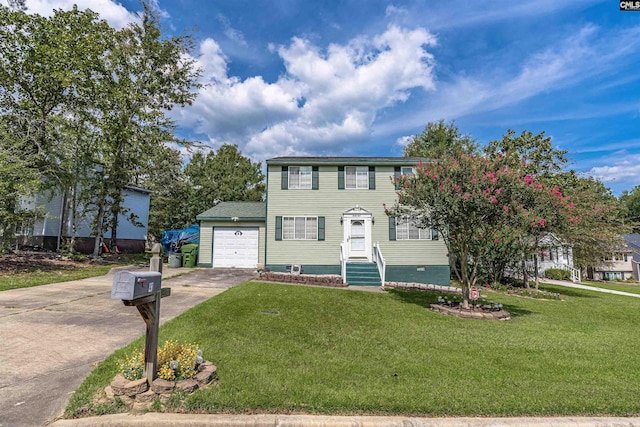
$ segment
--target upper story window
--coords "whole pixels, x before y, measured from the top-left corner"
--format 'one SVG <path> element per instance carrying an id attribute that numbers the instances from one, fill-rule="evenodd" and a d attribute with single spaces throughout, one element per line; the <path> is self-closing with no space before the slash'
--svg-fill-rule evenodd
<path id="1" fill-rule="evenodd" d="M 432 240 L 432 233 L 431 229 L 425 228 L 419 228 L 413 220 L 405 218 L 396 218 L 396 240 Z"/>
<path id="2" fill-rule="evenodd" d="M 288 180 L 288 189 L 312 189 L 312 166 L 290 166 L 288 169 L 289 173 Z"/>
<path id="3" fill-rule="evenodd" d="M 345 189 L 369 189 L 369 168 L 366 166 L 345 166 Z"/>

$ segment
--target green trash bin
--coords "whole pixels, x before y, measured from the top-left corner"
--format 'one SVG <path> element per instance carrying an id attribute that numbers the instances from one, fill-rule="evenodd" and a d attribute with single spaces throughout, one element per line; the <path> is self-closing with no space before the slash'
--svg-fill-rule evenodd
<path id="1" fill-rule="evenodd" d="M 182 246 L 181 250 L 183 257 L 183 267 L 195 267 L 197 263 L 198 244 L 188 244 Z"/>
<path id="2" fill-rule="evenodd" d="M 173 268 L 180 268 L 182 265 L 182 254 L 180 253 L 173 253 L 168 255 L 168 267 Z"/>

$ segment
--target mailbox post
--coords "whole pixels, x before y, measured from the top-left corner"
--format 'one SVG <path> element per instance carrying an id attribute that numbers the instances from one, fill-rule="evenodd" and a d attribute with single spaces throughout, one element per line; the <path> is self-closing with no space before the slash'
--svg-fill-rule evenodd
<path id="1" fill-rule="evenodd" d="M 161 288 L 161 272 L 137 272 L 121 271 L 116 273 L 113 280 L 111 299 L 122 299 L 124 306 L 136 306 L 146 325 L 146 333 L 144 363 L 145 377 L 150 385 L 156 377 L 159 321 L 160 317 L 160 299 L 170 295 L 170 288 Z"/>

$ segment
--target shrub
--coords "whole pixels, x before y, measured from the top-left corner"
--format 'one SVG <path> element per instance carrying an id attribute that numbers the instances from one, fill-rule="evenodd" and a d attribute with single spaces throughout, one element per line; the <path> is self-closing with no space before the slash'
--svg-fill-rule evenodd
<path id="1" fill-rule="evenodd" d="M 166 341 L 163 346 L 158 349 L 157 370 L 157 377 L 171 381 L 192 378 L 197 372 L 197 365 L 203 361 L 202 356 L 202 352 L 194 344 L 180 344 L 175 341 Z M 120 370 L 124 377 L 130 381 L 143 378 L 144 364 L 144 355 L 142 351 L 138 350 L 129 355 L 129 356 L 119 363 Z"/>
<path id="2" fill-rule="evenodd" d="M 568 270 L 552 268 L 550 269 L 545 270 L 544 274 L 545 278 L 551 279 L 554 280 L 563 280 L 567 281 L 571 280 L 571 274 Z"/>

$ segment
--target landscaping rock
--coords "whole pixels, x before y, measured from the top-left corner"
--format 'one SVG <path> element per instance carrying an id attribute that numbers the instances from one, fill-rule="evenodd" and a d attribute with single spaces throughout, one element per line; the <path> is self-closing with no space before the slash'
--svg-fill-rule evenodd
<path id="1" fill-rule="evenodd" d="M 111 388 L 115 396 L 121 396 L 126 394 L 126 387 L 129 382 L 122 374 L 117 374 L 114 379 L 111 383 Z"/>
<path id="2" fill-rule="evenodd" d="M 147 390 L 147 391 L 137 395 L 135 399 L 136 401 L 137 402 L 152 402 L 159 396 L 152 390 Z"/>
<path id="3" fill-rule="evenodd" d="M 153 382 L 151 386 L 151 390 L 158 394 L 162 394 L 164 393 L 171 392 L 174 388 L 175 384 L 173 382 L 159 378 L 158 378 L 153 381 Z"/>
<path id="4" fill-rule="evenodd" d="M 137 413 L 140 412 L 144 412 L 150 409 L 152 402 L 146 402 L 138 401 L 136 400 L 133 404 L 131 408 L 131 412 Z"/>
<path id="5" fill-rule="evenodd" d="M 203 371 L 206 367 L 209 367 L 214 366 L 212 362 L 208 361 L 204 361 L 203 363 L 198 366 L 198 370 L 199 372 Z"/>
<path id="6" fill-rule="evenodd" d="M 183 391 L 187 393 L 191 393 L 195 391 L 199 386 L 198 381 L 197 381 L 193 379 L 185 379 L 187 380 L 182 380 L 177 382 L 176 385 L 176 389 L 179 390 Z"/>
<path id="7" fill-rule="evenodd" d="M 125 395 L 130 397 L 134 397 L 138 394 L 143 393 L 147 391 L 149 387 L 146 378 L 132 381 L 127 384 L 124 389 L 125 391 Z"/>
<path id="8" fill-rule="evenodd" d="M 205 386 L 215 379 L 217 379 L 217 369 L 215 365 L 211 365 L 204 368 L 204 370 L 195 375 L 195 379 L 200 387 L 204 387 Z"/>
<path id="9" fill-rule="evenodd" d="M 104 390 L 105 392 L 106 398 L 111 400 L 114 399 L 115 395 L 113 391 L 111 386 L 107 386 Z"/>

